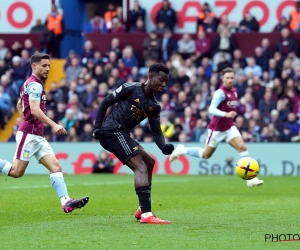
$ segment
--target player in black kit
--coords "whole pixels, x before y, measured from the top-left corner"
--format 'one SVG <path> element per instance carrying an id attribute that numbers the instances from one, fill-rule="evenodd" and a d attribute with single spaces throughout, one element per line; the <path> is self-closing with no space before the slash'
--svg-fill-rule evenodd
<path id="1" fill-rule="evenodd" d="M 134 180 L 136 193 L 138 196 L 140 205 L 135 215 L 136 219 L 140 219 L 140 223 L 159 224 L 171 224 L 170 221 L 158 219 L 152 212 L 150 196 L 151 192 L 152 174 L 155 162 L 153 158 L 135 140 L 130 137 L 130 131 L 143 120 L 148 117 L 154 141 L 161 150 L 163 154 L 168 155 L 172 153 L 174 149 L 173 144 L 166 144 L 163 134 L 160 127 L 160 114 L 161 108 L 158 102 L 154 97 L 154 93 L 162 92 L 169 79 L 169 69 L 163 64 L 157 63 L 150 66 L 148 76 L 148 80 L 144 83 L 126 83 L 121 86 L 103 100 L 99 108 L 96 119 L 93 132 L 93 137 L 99 141 L 103 148 L 113 153 L 121 160 L 123 164 L 131 168 L 135 175 Z M 116 103 L 118 103 L 105 121 L 104 118 L 109 107 Z"/>

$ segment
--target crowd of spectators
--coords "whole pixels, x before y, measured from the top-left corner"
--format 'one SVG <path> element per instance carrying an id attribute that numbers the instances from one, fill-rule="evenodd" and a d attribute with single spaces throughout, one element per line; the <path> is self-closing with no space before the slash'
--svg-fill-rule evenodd
<path id="1" fill-rule="evenodd" d="M 109 155 L 107 151 L 103 150 L 104 151 L 101 151 L 98 157 L 98 158 L 94 164 L 93 163 L 92 172 L 93 174 L 108 173 L 113 173 L 114 167 L 114 162 L 112 158 Z"/>
<path id="2" fill-rule="evenodd" d="M 5 40 L 0 38 L 0 129 L 4 127 L 5 122 L 9 119 L 14 111 L 14 104 L 16 104 L 16 99 L 19 95 L 20 89 L 25 79 L 31 75 L 30 58 L 37 50 L 30 39 L 26 39 L 22 45 L 18 41 L 14 42 L 9 50 L 5 45 Z"/>
<path id="3" fill-rule="evenodd" d="M 245 58 L 232 37 L 232 32 L 240 32 L 259 31 L 254 21 L 255 18 L 246 14 L 245 19 L 239 25 L 231 24 L 226 16 L 214 26 L 219 36 L 212 42 L 206 34 L 217 16 L 207 7 L 199 17 L 196 41 L 189 34 L 185 34 L 177 41 L 173 36 L 174 22 L 165 19 L 164 13 L 170 8 L 168 1 L 164 1 L 164 7 L 157 17 L 158 26 L 156 30 L 149 32 L 143 43 L 143 53 L 139 53 L 130 43 L 122 47 L 118 38 L 113 38 L 110 46 L 105 54 L 95 50 L 91 41 L 86 40 L 81 55 L 71 50 L 65 62 L 65 78 L 58 83 L 53 82 L 47 94 L 47 116 L 66 128 L 68 135 L 54 135 L 49 127 L 45 126 L 45 136 L 49 141 L 88 142 L 93 141 L 92 130 L 98 107 L 106 96 L 125 82 L 145 82 L 147 78 L 147 68 L 153 63 L 162 61 L 170 68 L 170 79 L 163 93 L 156 96 L 161 105 L 161 127 L 167 141 L 176 142 L 197 142 L 204 143 L 207 136 L 207 125 L 211 118 L 207 111 L 214 92 L 221 84 L 221 71 L 227 67 L 233 67 L 236 72 L 236 86 L 238 93 L 238 115 L 235 120 L 236 125 L 246 142 L 300 142 L 299 120 L 300 114 L 300 63 L 298 45 L 289 26 L 283 19 L 276 25 L 276 29 L 281 32 L 281 38 L 276 42 L 276 46 L 272 47 L 270 42 L 266 37 L 255 49 L 252 56 Z M 36 50 L 27 39 L 23 47 L 19 44 L 14 44 L 11 49 L 5 48 L 5 41 L 0 39 L 0 109 L 8 118 L 12 113 L 10 100 L 16 98 L 22 82 L 31 74 L 28 59 Z M 95 27 L 108 32 L 114 28 L 132 30 L 132 26 L 125 27 L 126 22 L 121 19 L 122 11 L 111 4 L 103 19 L 97 14 L 87 29 L 95 32 Z M 147 119 L 132 131 L 132 137 L 141 142 L 149 142 L 153 141 L 149 125 Z M 145 13 L 136 0 L 135 8 L 130 15 L 130 22 L 133 26 L 139 21 L 144 21 Z M 114 22 L 116 15 L 120 21 L 117 27 Z M 159 29 L 164 30 L 163 34 L 159 34 Z M 14 134 L 9 140 L 14 141 Z M 20 121 L 18 120 L 15 129 Z"/>

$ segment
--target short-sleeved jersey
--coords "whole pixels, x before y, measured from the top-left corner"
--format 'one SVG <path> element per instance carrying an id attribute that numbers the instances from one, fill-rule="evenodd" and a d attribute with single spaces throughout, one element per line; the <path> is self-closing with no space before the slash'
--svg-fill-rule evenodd
<path id="1" fill-rule="evenodd" d="M 46 114 L 46 96 L 45 92 L 43 88 L 42 82 L 33 75 L 31 75 L 25 82 L 22 86 L 20 93 L 20 97 L 21 97 L 23 117 L 24 119 L 19 126 L 18 130 L 23 132 L 40 136 L 44 136 L 44 123 L 35 118 L 31 113 L 29 102 L 29 100 L 35 100 L 40 101 L 40 107 L 42 111 Z"/>
<path id="2" fill-rule="evenodd" d="M 224 96 L 223 100 L 219 103 L 218 109 L 224 112 L 236 111 L 237 105 L 238 104 L 237 99 L 237 91 L 234 87 L 232 90 L 228 89 L 224 84 L 217 90 L 220 90 L 224 92 Z M 208 128 L 215 131 L 224 131 L 228 130 L 232 125 L 233 127 L 234 119 L 232 118 L 228 118 L 224 117 L 214 116 L 210 122 Z"/>
<path id="3" fill-rule="evenodd" d="M 104 130 L 109 130 L 117 128 L 122 128 L 130 131 L 143 120 L 147 117 L 152 120 L 160 120 L 160 113 L 161 109 L 160 105 L 154 96 L 155 95 L 147 96 L 145 92 L 143 83 L 125 83 L 117 89 L 111 94 L 115 99 L 118 103 L 114 109 L 111 113 L 103 123 L 102 128 Z"/>

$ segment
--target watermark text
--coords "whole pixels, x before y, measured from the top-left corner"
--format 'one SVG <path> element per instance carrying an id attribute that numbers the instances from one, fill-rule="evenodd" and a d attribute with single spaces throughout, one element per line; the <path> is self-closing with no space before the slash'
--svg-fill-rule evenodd
<path id="1" fill-rule="evenodd" d="M 265 234 L 265 242 L 274 242 L 291 241 L 300 241 L 300 234 Z"/>

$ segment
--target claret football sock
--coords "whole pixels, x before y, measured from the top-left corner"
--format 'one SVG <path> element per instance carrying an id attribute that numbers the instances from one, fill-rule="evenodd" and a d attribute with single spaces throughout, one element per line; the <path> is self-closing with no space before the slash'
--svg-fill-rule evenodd
<path id="1" fill-rule="evenodd" d="M 246 157 L 250 156 L 249 155 L 248 151 L 242 151 L 244 152 L 240 152 L 239 155 L 241 158 Z"/>
<path id="2" fill-rule="evenodd" d="M 136 188 L 136 193 L 138 196 L 139 201 L 142 214 L 146 213 L 151 212 L 151 205 L 150 194 L 150 190 L 149 186 L 144 186 Z"/>
<path id="3" fill-rule="evenodd" d="M 62 205 L 64 205 L 70 198 L 68 194 L 67 188 L 65 183 L 64 180 L 62 172 L 58 172 L 50 174 L 50 178 L 52 186 L 55 190 L 60 199 Z"/>
<path id="4" fill-rule="evenodd" d="M 8 175 L 8 173 L 9 173 L 12 166 L 12 164 L 6 160 L 4 159 L 0 159 L 0 173 L 2 173 L 6 175 Z"/>

